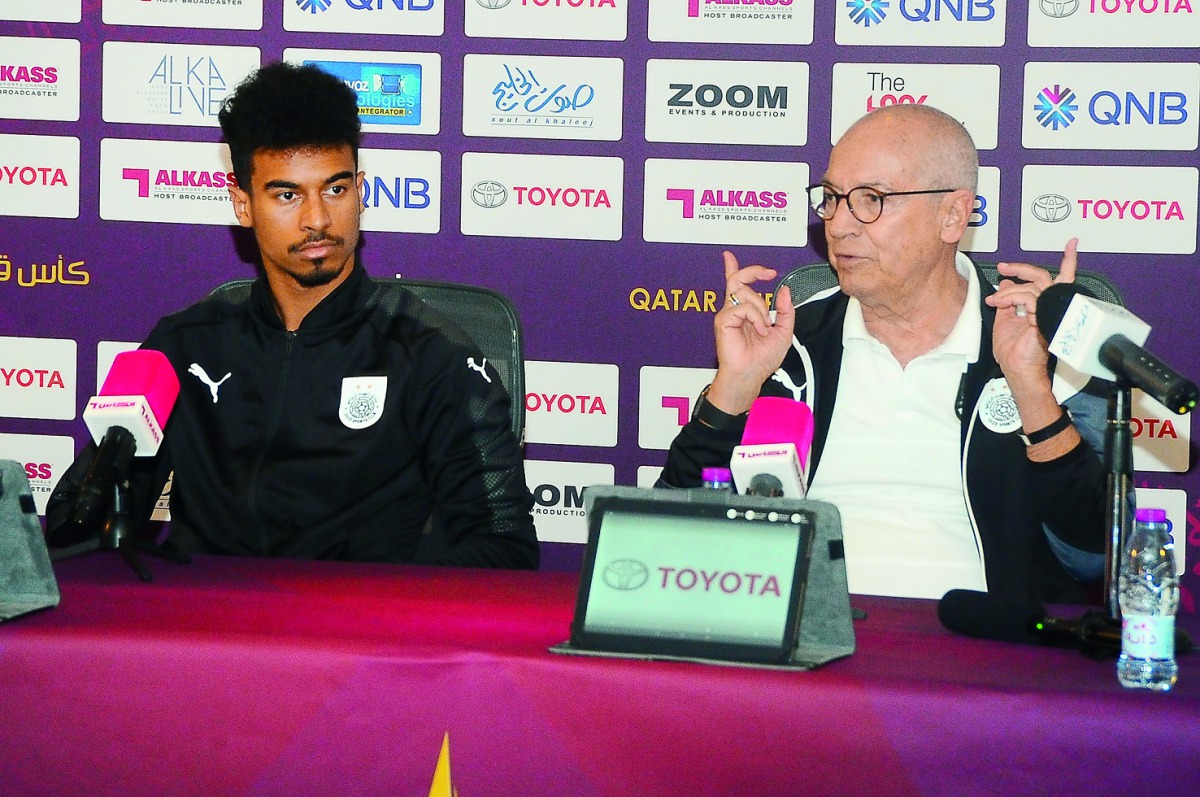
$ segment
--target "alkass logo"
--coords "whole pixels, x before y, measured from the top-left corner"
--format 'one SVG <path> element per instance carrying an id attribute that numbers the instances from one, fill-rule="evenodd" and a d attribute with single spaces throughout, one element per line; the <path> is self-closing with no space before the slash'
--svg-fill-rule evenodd
<path id="1" fill-rule="evenodd" d="M 55 66 L 32 66 L 5 64 L 0 64 L 0 83 L 55 84 L 58 79 L 58 72 Z"/>
<path id="2" fill-rule="evenodd" d="M 722 189 L 706 189 L 700 190 L 681 188 L 667 188 L 666 195 L 667 200 L 680 202 L 682 215 L 686 219 L 696 218 L 711 219 L 727 218 L 739 211 L 754 209 L 757 215 L 783 217 L 788 204 L 788 196 L 786 191 Z"/>
<path id="3" fill-rule="evenodd" d="M 156 197 L 171 198 L 181 193 L 197 194 L 196 198 L 204 198 L 203 193 L 197 189 L 224 189 L 237 186 L 236 179 L 232 172 L 170 169 L 153 170 L 154 177 L 152 183 L 151 178 L 152 170 L 144 168 L 123 168 L 122 179 L 137 182 L 139 198 L 149 198 L 153 187 Z M 216 193 L 210 192 L 213 199 L 224 199 L 227 195 L 221 191 Z"/>
<path id="4" fill-rule="evenodd" d="M 709 18 L 761 18 L 765 16 L 786 17 L 790 18 L 793 0 L 688 0 L 688 18 L 698 18 L 702 16 Z M 745 12 L 759 12 L 753 15 Z"/>

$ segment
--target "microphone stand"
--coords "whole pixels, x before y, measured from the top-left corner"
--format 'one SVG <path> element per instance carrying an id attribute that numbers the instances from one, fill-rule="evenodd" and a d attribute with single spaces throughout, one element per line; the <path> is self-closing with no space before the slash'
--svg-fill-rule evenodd
<path id="1" fill-rule="evenodd" d="M 1120 626 L 1121 614 L 1119 602 L 1119 572 L 1122 554 L 1132 526 L 1135 508 L 1135 495 L 1133 491 L 1133 467 L 1131 421 L 1132 389 L 1130 383 L 1121 376 L 1113 382 L 1108 402 L 1108 416 L 1104 439 L 1104 462 L 1106 474 L 1107 514 L 1108 537 L 1106 541 L 1105 604 L 1109 620 Z"/>
<path id="2" fill-rule="evenodd" d="M 139 557 L 139 553 L 152 555 L 181 564 L 190 564 L 190 556 L 166 540 L 161 545 L 143 540 L 133 534 L 133 522 L 128 510 L 128 500 L 129 482 L 127 478 L 121 478 L 114 483 L 111 502 L 99 535 L 80 543 L 51 551 L 50 560 L 57 561 L 99 550 L 109 550 L 118 552 L 142 582 L 151 582 L 154 577 Z"/>
<path id="3" fill-rule="evenodd" d="M 72 514 L 72 522 L 81 528 L 91 528 L 95 522 L 104 487 L 91 480 L 107 482 L 111 477 L 112 483 L 108 501 L 104 503 L 105 517 L 98 535 L 80 543 L 51 551 L 50 560 L 57 561 L 98 550 L 116 550 L 144 583 L 152 581 L 152 574 L 137 556 L 139 552 L 156 556 L 182 564 L 190 563 L 190 557 L 167 540 L 161 545 L 141 539 L 136 535 L 128 507 L 128 499 L 130 484 L 127 472 L 136 448 L 132 436 L 121 427 L 111 427 L 102 442 L 81 491 Z"/>

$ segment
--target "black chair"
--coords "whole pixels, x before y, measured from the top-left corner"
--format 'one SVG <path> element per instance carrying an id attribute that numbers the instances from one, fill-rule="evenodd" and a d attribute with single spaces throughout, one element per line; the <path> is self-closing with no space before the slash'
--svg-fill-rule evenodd
<path id="1" fill-rule="evenodd" d="M 490 289 L 464 284 L 396 278 L 398 279 L 373 279 L 385 292 L 380 301 L 396 302 L 404 291 L 412 294 L 467 334 L 496 369 L 510 397 L 512 430 L 520 446 L 524 440 L 525 412 L 523 337 L 519 319 L 514 306 L 507 297 Z M 418 564 L 434 564 L 449 544 L 435 513 L 427 522 L 413 561 Z M 240 279 L 225 283 L 212 292 L 211 297 L 238 301 L 247 297 L 254 280 Z"/>
<path id="2" fill-rule="evenodd" d="M 838 282 L 836 274 L 827 262 L 798 267 L 787 274 L 780 280 L 775 289 L 776 297 L 780 288 L 786 286 L 791 289 L 792 303 L 797 306 L 819 292 L 837 286 Z M 1076 284 L 1090 292 L 1097 298 L 1114 304 L 1123 305 L 1121 294 L 1114 284 L 1105 275 L 1078 269 L 1076 276 Z M 999 274 L 996 262 L 976 262 L 992 285 L 997 285 L 1003 277 Z M 1058 268 L 1049 268 L 1050 274 L 1057 274 Z"/>
<path id="3" fill-rule="evenodd" d="M 413 294 L 468 335 L 496 369 L 510 397 L 512 431 L 520 444 L 524 440 L 525 410 L 523 339 L 519 318 L 511 301 L 500 293 L 485 288 L 465 284 L 407 279 L 374 279 L 387 293 L 381 298 L 386 302 L 400 290 Z M 248 294 L 253 279 L 239 279 L 222 284 L 211 293 L 212 297 L 238 300 Z"/>

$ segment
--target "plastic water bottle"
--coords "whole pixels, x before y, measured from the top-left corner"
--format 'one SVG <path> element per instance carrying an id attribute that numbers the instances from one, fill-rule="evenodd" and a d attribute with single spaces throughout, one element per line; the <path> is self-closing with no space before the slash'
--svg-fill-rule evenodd
<path id="1" fill-rule="evenodd" d="M 719 467 L 702 468 L 702 488 L 720 490 L 727 492 L 732 492 L 733 488 L 731 471 L 727 468 Z"/>
<path id="2" fill-rule="evenodd" d="M 1175 658 L 1175 616 L 1179 600 L 1179 585 L 1175 564 L 1170 524 L 1163 509 L 1137 509 L 1134 528 L 1126 545 L 1119 572 L 1119 599 L 1122 615 L 1122 649 L 1117 666 L 1118 679 L 1124 687 L 1168 691 L 1177 680 L 1178 668 Z"/>

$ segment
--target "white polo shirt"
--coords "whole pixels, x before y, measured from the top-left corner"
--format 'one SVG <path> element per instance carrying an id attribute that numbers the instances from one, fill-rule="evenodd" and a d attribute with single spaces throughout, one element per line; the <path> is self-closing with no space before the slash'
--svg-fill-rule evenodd
<path id="1" fill-rule="evenodd" d="M 849 585 L 851 593 L 940 599 L 949 588 L 985 590 L 982 556 L 967 515 L 960 461 L 961 424 L 955 406 L 965 368 L 977 359 L 981 339 L 980 288 L 974 267 L 959 253 L 955 267 L 969 280 L 966 300 L 955 326 L 939 346 L 902 367 L 888 349 L 868 333 L 858 300 L 850 298 L 843 328 L 843 355 L 835 406 L 823 452 L 807 497 L 836 504 L 842 517 Z"/>

